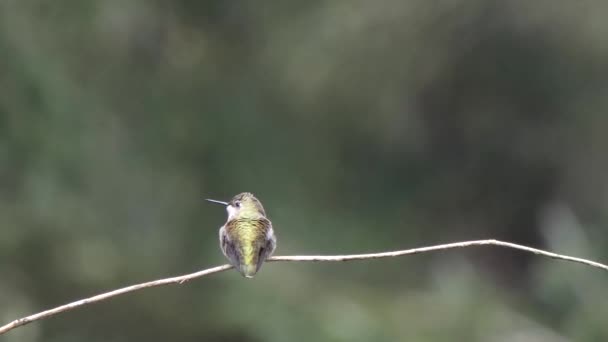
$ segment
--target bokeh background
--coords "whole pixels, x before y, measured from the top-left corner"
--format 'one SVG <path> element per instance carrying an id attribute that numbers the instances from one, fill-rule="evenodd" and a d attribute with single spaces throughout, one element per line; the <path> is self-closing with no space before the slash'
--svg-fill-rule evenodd
<path id="1" fill-rule="evenodd" d="M 456 0 L 240 1 L 2 0 L 0 4 L 0 313 L 2 322 L 128 284 L 191 272 L 226 262 L 218 247 L 217 230 L 226 218 L 223 208 L 202 201 L 206 197 L 226 200 L 242 191 L 252 191 L 263 201 L 277 231 L 279 255 L 357 253 L 400 249 L 471 239 L 494 238 L 608 262 L 608 114 L 608 2 L 579 0 L 509 1 Z M 252 282 L 231 271 L 177 286 L 140 291 L 22 327 L 1 337 L 4 342 L 117 341 L 608 341 L 608 276 L 599 270 L 490 246 L 390 259 L 339 264 L 268 263 Z"/>

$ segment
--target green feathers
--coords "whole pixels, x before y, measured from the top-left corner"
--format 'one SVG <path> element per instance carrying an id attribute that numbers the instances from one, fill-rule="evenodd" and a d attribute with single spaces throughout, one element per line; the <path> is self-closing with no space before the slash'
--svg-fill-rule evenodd
<path id="1" fill-rule="evenodd" d="M 220 246 L 224 254 L 235 268 L 244 276 L 251 279 L 259 270 L 263 262 L 273 253 L 276 246 L 276 238 L 273 230 L 271 221 L 266 218 L 264 209 L 260 201 L 251 193 L 242 193 L 235 196 L 227 205 L 228 219 L 225 225 L 220 228 Z M 220 201 L 210 200 L 215 203 L 224 203 Z"/>
<path id="2" fill-rule="evenodd" d="M 271 224 L 270 221 L 264 218 L 258 219 L 248 219 L 235 219 L 226 223 L 226 232 L 230 240 L 234 242 L 240 253 L 241 263 L 248 266 L 257 264 L 260 249 L 265 247 L 268 233 L 271 228 Z"/>

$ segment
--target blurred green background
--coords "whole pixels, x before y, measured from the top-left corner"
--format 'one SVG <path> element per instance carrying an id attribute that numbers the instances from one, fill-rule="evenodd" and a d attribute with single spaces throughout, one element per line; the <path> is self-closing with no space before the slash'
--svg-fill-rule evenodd
<path id="1" fill-rule="evenodd" d="M 608 43 L 607 1 L 386 0 L 239 1 L 1 0 L 0 13 L 0 323 L 90 295 L 134 283 L 191 272 L 226 262 L 218 247 L 218 229 L 225 219 L 224 209 L 202 201 L 206 197 L 226 200 L 242 191 L 252 191 L 262 200 L 278 234 L 277 255 L 358 253 L 401 249 L 470 239 L 495 238 L 600 261 L 608 261 Z M 484 247 L 382 260 L 347 263 L 275 263 L 266 265 L 252 282 L 231 271 L 175 286 L 140 291 L 25 326 L 2 336 L 1 341 L 473 341 L 608 341 L 608 276 L 599 270 L 493 247 Z"/>

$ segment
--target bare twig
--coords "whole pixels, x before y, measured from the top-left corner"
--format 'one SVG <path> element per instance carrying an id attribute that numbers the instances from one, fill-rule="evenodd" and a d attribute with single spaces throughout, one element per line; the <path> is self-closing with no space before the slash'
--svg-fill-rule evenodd
<path id="1" fill-rule="evenodd" d="M 550 252 L 517 244 L 490 239 L 451 243 L 397 251 L 366 254 L 323 256 L 278 256 L 272 257 L 266 261 L 299 262 L 322 262 L 359 260 L 385 258 L 443 250 L 476 246 L 491 245 L 515 249 L 555 259 L 568 261 L 582 264 L 608 271 L 608 265 L 589 260 Z M 172 284 L 180 284 L 193 279 L 232 269 L 232 265 L 222 265 L 185 275 L 168 278 L 147 282 L 126 287 L 79 300 L 35 314 L 18 319 L 0 327 L 0 335 L 16 328 L 32 322 L 50 317 L 60 313 L 72 310 L 82 306 L 102 301 L 123 294 L 147 288 Z"/>

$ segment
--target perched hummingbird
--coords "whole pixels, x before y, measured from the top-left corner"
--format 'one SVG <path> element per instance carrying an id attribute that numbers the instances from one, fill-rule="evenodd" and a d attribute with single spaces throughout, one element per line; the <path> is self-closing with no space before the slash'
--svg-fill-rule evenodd
<path id="1" fill-rule="evenodd" d="M 276 245 L 276 238 L 273 230 L 271 221 L 267 219 L 265 211 L 260 201 L 251 193 L 244 192 L 234 196 L 230 202 L 226 202 L 210 199 L 206 199 L 207 201 L 223 205 L 225 205 L 228 215 L 227 222 L 219 229 L 220 246 L 224 255 L 228 258 L 230 263 L 245 277 L 252 278 L 261 267 L 263 262 L 274 252 Z"/>

